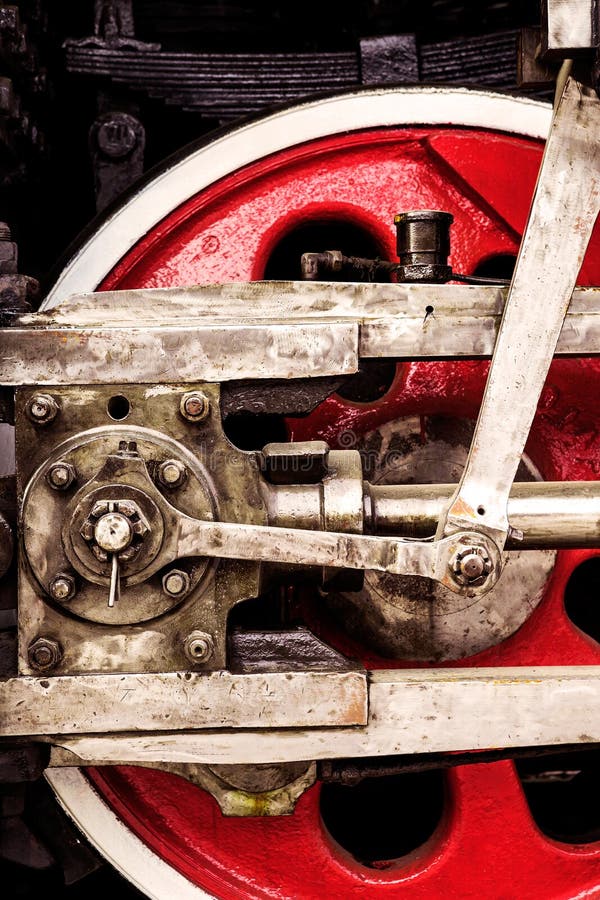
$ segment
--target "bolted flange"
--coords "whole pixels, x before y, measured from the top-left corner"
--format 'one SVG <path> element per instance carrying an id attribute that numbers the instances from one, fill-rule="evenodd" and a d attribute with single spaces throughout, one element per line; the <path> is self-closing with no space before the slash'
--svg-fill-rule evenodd
<path id="1" fill-rule="evenodd" d="M 184 651 L 188 659 L 193 663 L 199 664 L 207 662 L 213 654 L 214 646 L 212 636 L 199 630 L 193 630 L 186 638 L 184 642 Z"/>
<path id="2" fill-rule="evenodd" d="M 42 393 L 31 397 L 26 406 L 26 413 L 31 422 L 38 426 L 44 426 L 49 424 L 56 418 L 59 408 L 57 403 L 51 395 Z"/>
<path id="3" fill-rule="evenodd" d="M 200 422 L 207 418 L 210 410 L 210 402 L 207 396 L 200 391 L 186 392 L 181 398 L 180 405 L 180 411 L 182 416 L 189 421 L 194 422 Z"/>
<path id="4" fill-rule="evenodd" d="M 39 637 L 28 647 L 28 657 L 31 667 L 41 671 L 49 671 L 53 669 L 58 665 L 62 658 L 63 654 L 62 648 L 58 641 L 47 637 Z"/>
<path id="5" fill-rule="evenodd" d="M 55 490 L 62 491 L 66 490 L 75 482 L 77 475 L 75 468 L 69 463 L 61 461 L 51 466 L 46 474 L 46 479 L 50 487 Z"/>
<path id="6" fill-rule="evenodd" d="M 52 598 L 59 602 L 67 602 L 75 596 L 77 590 L 75 580 L 71 575 L 64 573 L 58 573 L 52 580 L 49 585 L 49 593 Z"/>

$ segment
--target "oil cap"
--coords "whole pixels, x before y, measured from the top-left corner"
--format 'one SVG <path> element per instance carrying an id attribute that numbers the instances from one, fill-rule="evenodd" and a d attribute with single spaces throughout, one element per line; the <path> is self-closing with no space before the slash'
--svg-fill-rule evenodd
<path id="1" fill-rule="evenodd" d="M 450 250 L 450 227 L 453 221 L 453 215 L 447 212 L 436 210 L 415 210 L 397 214 L 394 218 L 397 234 L 397 252 L 400 262 L 397 271 L 399 281 L 406 282 L 444 283 L 452 277 L 452 267 L 447 263 Z"/>

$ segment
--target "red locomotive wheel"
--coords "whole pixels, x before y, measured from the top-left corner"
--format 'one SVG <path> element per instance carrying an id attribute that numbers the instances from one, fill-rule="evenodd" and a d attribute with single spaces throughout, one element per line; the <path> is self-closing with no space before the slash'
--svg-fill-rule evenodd
<path id="1" fill-rule="evenodd" d="M 451 262 L 457 272 L 500 271 L 517 253 L 549 123 L 549 107 L 532 101 L 458 89 L 389 89 L 333 97 L 286 110 L 237 129 L 194 151 L 151 181 L 100 227 L 66 268 L 49 300 L 52 304 L 80 290 L 155 287 L 294 276 L 293 260 L 303 250 L 342 249 L 394 259 L 394 213 L 415 208 L 443 209 L 454 214 Z M 48 777 L 63 804 L 102 853 L 150 897 L 284 898 L 291 900 L 314 898 L 431 898 L 551 900 L 600 896 L 600 828 L 567 839 L 560 829 L 543 829 L 534 815 L 535 773 L 526 775 L 509 761 L 455 767 L 438 778 L 439 809 L 427 828 L 420 823 L 419 794 L 382 793 L 374 807 L 362 806 L 362 829 L 382 837 L 365 859 L 335 826 L 335 804 L 350 796 L 317 785 L 303 795 L 291 817 L 232 819 L 223 817 L 212 797 L 173 774 L 134 767 L 52 771 Z M 351 433 L 355 441 L 403 417 L 474 419 L 481 399 L 487 362 L 402 364 L 376 400 L 364 401 L 333 395 L 307 418 L 287 421 L 292 439 L 322 438 L 340 447 Z M 530 604 L 530 614 L 515 633 L 463 659 L 459 651 L 439 660 L 445 665 L 527 666 L 600 663 L 600 645 L 574 623 L 565 606 L 566 593 L 593 619 L 595 602 L 584 568 L 598 556 L 592 551 L 560 552 L 542 596 Z M 527 448 L 528 456 L 543 478 L 554 480 L 595 480 L 600 470 L 600 361 L 585 359 L 554 362 Z M 372 668 L 415 665 L 405 654 L 392 659 L 340 627 L 333 614 L 307 608 L 312 628 Z M 596 233 L 579 280 L 583 284 L 600 284 L 600 244 Z M 416 836 L 408 853 L 395 853 L 394 835 L 414 819 Z"/>

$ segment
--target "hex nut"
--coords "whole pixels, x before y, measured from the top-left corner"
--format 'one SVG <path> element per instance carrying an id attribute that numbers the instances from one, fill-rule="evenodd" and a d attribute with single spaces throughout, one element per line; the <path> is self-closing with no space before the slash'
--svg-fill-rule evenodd
<path id="1" fill-rule="evenodd" d="M 69 463 L 61 461 L 52 465 L 46 474 L 46 479 L 50 487 L 55 490 L 62 491 L 66 490 L 75 482 L 77 475 L 75 468 Z"/>
<path id="2" fill-rule="evenodd" d="M 99 561 L 107 562 L 109 553 L 117 553 L 120 560 L 124 562 L 133 558 L 139 550 L 144 537 L 151 531 L 150 526 L 137 503 L 126 499 L 117 500 L 101 500 L 94 503 L 87 517 L 82 524 L 79 532 L 84 541 L 89 544 L 92 552 Z"/>
<path id="3" fill-rule="evenodd" d="M 189 591 L 190 585 L 190 580 L 189 576 L 185 571 L 178 569 L 172 569 L 163 576 L 162 583 L 163 591 L 171 597 L 178 597 L 183 595 Z"/>
<path id="4" fill-rule="evenodd" d="M 61 661 L 63 654 L 62 648 L 58 641 L 51 638 L 43 637 L 39 637 L 28 647 L 28 657 L 31 667 L 41 671 L 48 671 L 56 667 Z"/>
<path id="5" fill-rule="evenodd" d="M 58 404 L 50 394 L 37 394 L 30 398 L 26 406 L 26 413 L 28 417 L 35 425 L 42 426 L 48 425 L 55 419 L 59 409 Z"/>
<path id="6" fill-rule="evenodd" d="M 455 553 L 449 564 L 450 572 L 457 583 L 463 585 L 477 586 L 484 583 L 492 571 L 493 567 L 492 561 L 485 547 L 473 545 L 463 548 Z"/>
<path id="7" fill-rule="evenodd" d="M 187 657 L 192 663 L 199 664 L 207 662 L 213 654 L 214 647 L 213 640 L 210 634 L 197 630 L 193 630 L 186 638 L 184 642 L 184 651 Z"/>
<path id="8" fill-rule="evenodd" d="M 63 573 L 58 573 L 52 580 L 49 585 L 49 592 L 51 597 L 55 600 L 61 602 L 67 602 L 75 596 L 76 592 L 76 585 L 75 580 L 71 575 Z"/>
<path id="9" fill-rule="evenodd" d="M 210 401 L 202 392 L 198 391 L 184 393 L 180 402 L 180 411 L 182 416 L 189 421 L 194 422 L 200 422 L 207 418 L 210 410 Z"/>
<path id="10" fill-rule="evenodd" d="M 158 466 L 157 473 L 157 479 L 162 486 L 168 489 L 173 489 L 181 486 L 186 479 L 187 475 L 186 467 L 178 459 L 170 459 L 163 462 Z"/>

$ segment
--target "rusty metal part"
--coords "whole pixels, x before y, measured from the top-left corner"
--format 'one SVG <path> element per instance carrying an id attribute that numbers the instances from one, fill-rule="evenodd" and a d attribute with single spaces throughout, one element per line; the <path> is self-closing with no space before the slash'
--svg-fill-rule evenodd
<path id="1" fill-rule="evenodd" d="M 357 593 L 341 589 L 330 590 L 322 599 L 340 627 L 356 641 L 388 658 L 437 662 L 464 658 L 501 643 L 523 625 L 542 599 L 555 562 L 555 552 L 538 548 L 560 540 L 563 520 L 578 542 L 586 529 L 588 538 L 596 541 L 596 502 L 590 497 L 597 492 L 594 484 L 571 498 L 573 502 L 558 500 L 561 489 L 578 489 L 576 485 L 542 483 L 540 473 L 525 456 L 517 474 L 523 483 L 512 487 L 525 493 L 512 509 L 519 512 L 519 522 L 525 530 L 523 545 L 537 549 L 525 551 L 513 541 L 500 578 L 490 593 L 469 600 L 428 579 L 366 571 L 364 588 Z M 474 427 L 471 421 L 456 418 L 421 416 L 397 419 L 356 438 L 355 449 L 359 452 L 365 477 L 365 529 L 371 533 L 426 539 L 434 535 L 443 500 L 438 495 L 449 498 L 454 489 L 448 482 L 458 482 L 463 471 Z M 543 511 L 546 495 L 558 499 L 553 513 L 545 517 Z M 576 515 L 581 508 L 581 520 L 562 518 L 569 510 Z"/>
<path id="2" fill-rule="evenodd" d="M 521 28 L 519 32 L 517 78 L 519 87 L 531 89 L 531 88 L 550 87 L 554 84 L 557 72 L 555 67 L 542 59 L 542 33 L 540 28 L 536 27 Z"/>
<path id="3" fill-rule="evenodd" d="M 190 580 L 189 576 L 185 571 L 178 569 L 172 569 L 163 576 L 162 582 L 163 590 L 172 597 L 179 597 L 187 593 L 190 588 Z"/>
<path id="4" fill-rule="evenodd" d="M 94 0 L 94 24 L 93 35 L 75 39 L 70 39 L 66 42 L 66 46 L 77 48 L 96 48 L 104 52 L 111 50 L 119 52 L 124 50 L 142 53 L 159 50 L 161 45 L 154 43 L 147 43 L 136 39 L 135 32 L 132 0 Z"/>
<path id="5" fill-rule="evenodd" d="M 215 121 L 228 122 L 281 103 L 323 91 L 337 91 L 358 86 L 427 82 L 491 85 L 501 88 L 516 88 L 516 47 L 518 32 L 511 28 L 511 20 L 503 19 L 500 33 L 472 35 L 472 10 L 463 4 L 452 11 L 452 22 L 462 22 L 463 35 L 441 41 L 417 43 L 413 33 L 380 35 L 361 39 L 356 50 L 335 51 L 322 48 L 317 52 L 253 53 L 159 51 L 157 46 L 135 42 L 123 53 L 118 45 L 106 43 L 100 36 L 66 41 L 68 71 L 89 78 L 105 77 L 115 86 L 129 85 L 131 90 L 164 99 L 167 103 Z M 279 20 L 281 43 L 289 41 L 285 17 Z M 269 24 L 269 42 L 273 43 L 273 28 L 276 24 L 271 17 Z M 314 44 L 315 36 L 312 31 L 306 35 L 306 43 Z M 197 29 L 206 36 L 206 28 L 203 22 Z M 427 34 L 428 20 L 420 30 Z"/>
<path id="6" fill-rule="evenodd" d="M 183 417 L 189 421 L 194 422 L 201 422 L 208 416 L 210 409 L 210 400 L 201 392 L 197 391 L 195 392 L 188 392 L 183 395 L 180 402 L 180 410 Z"/>
<path id="7" fill-rule="evenodd" d="M 211 794 L 216 801 L 223 815 L 230 817 L 253 817 L 292 815 L 299 797 L 315 783 L 317 775 L 317 763 L 298 763 L 270 764 L 248 766 L 240 765 L 217 765 L 209 766 L 190 763 L 151 763 L 150 767 L 177 775 Z M 57 751 L 54 757 L 54 767 L 77 761 L 69 751 Z"/>
<path id="8" fill-rule="evenodd" d="M 44 426 L 52 423 L 58 414 L 59 408 L 55 398 L 48 394 L 36 394 L 30 398 L 26 407 L 26 414 L 33 423 L 38 426 Z"/>
<path id="9" fill-rule="evenodd" d="M 448 257 L 450 253 L 450 228 L 454 218 L 451 214 L 437 210 L 416 210 L 397 214 L 394 219 L 397 236 L 397 254 L 401 263 L 396 269 L 399 281 L 429 283 L 444 283 L 452 277 L 452 268 L 448 264 Z"/>
<path id="10" fill-rule="evenodd" d="M 58 573 L 51 581 L 48 588 L 50 596 L 55 600 L 59 602 L 68 602 L 75 596 L 76 590 L 76 582 L 72 575 L 65 573 Z"/>
<path id="11" fill-rule="evenodd" d="M 361 79 L 363 84 L 408 83 L 416 83 L 419 79 L 419 62 L 416 39 L 414 34 L 392 34 L 360 39 L 360 59 Z"/>
<path id="12" fill-rule="evenodd" d="M 261 471 L 268 482 L 275 485 L 308 484 L 318 484 L 323 480 L 328 471 L 328 463 L 329 447 L 324 441 L 310 441 L 306 442 L 271 443 L 265 446 L 258 456 Z"/>
<path id="13" fill-rule="evenodd" d="M 10 227 L 4 222 L 0 222 L 0 275 L 16 274 L 18 271 L 18 248 L 16 243 L 12 241 Z M 0 79 L 0 88 L 3 86 L 1 83 L 7 81 L 4 79 Z"/>
<path id="14" fill-rule="evenodd" d="M 266 631 L 234 631 L 229 637 L 229 662 L 231 671 L 240 674 L 247 674 L 261 672 L 322 671 L 347 671 L 353 668 L 358 671 L 360 667 L 358 663 L 353 663 L 341 654 L 320 640 L 308 629 L 299 627 L 292 630 Z"/>
<path id="15" fill-rule="evenodd" d="M 181 385 L 157 388 L 126 384 L 118 389 L 132 404 L 126 425 L 115 424 L 106 408 L 116 388 L 56 389 L 62 412 L 55 428 L 38 430 L 24 413 L 33 391 L 18 391 L 18 479 L 26 526 L 25 553 L 19 581 L 21 647 L 26 647 L 40 633 L 60 636 L 65 653 L 56 671 L 61 674 L 88 671 L 171 671 L 189 667 L 182 638 L 197 628 L 210 634 L 215 648 L 205 667 L 216 670 L 226 665 L 226 622 L 233 604 L 260 593 L 260 565 L 253 562 L 216 562 L 191 554 L 180 560 L 168 550 L 176 530 L 177 515 L 211 518 L 218 513 L 228 519 L 267 524 L 267 514 L 259 488 L 260 475 L 254 455 L 236 450 L 223 435 L 218 406 L 218 386 L 204 385 L 195 388 L 210 399 L 210 412 L 201 429 L 205 448 L 199 453 L 197 425 L 180 416 Z M 128 558 L 133 542 L 119 553 L 121 599 L 110 608 L 106 607 L 112 572 L 112 553 L 97 546 L 109 559 L 99 559 L 85 538 L 94 539 L 97 523 L 107 513 L 135 514 L 135 503 L 139 512 L 130 523 L 133 533 L 144 517 L 149 527 L 132 558 Z M 44 600 L 49 574 L 74 571 L 79 589 L 65 610 Z M 188 472 L 183 484 L 166 498 L 150 476 L 167 460 L 179 460 Z M 45 476 L 50 467 L 60 461 L 74 466 L 78 473 L 78 491 L 67 493 L 50 489 Z M 189 589 L 172 596 L 163 590 L 163 575 L 175 565 L 189 580 Z M 32 671 L 23 652 L 19 663 L 23 672 Z M 49 520 L 58 525 L 60 541 L 48 527 Z M 150 422 L 160 426 L 161 432 L 144 427 Z M 97 503 L 99 515 L 87 522 Z M 113 511 L 101 505 L 115 503 Z M 150 629 L 142 623 L 153 620 Z"/>
<path id="16" fill-rule="evenodd" d="M 193 555 L 268 562 L 285 565 L 382 571 L 394 575 L 414 575 L 425 578 L 433 578 L 451 589 L 468 597 L 490 591 L 500 575 L 500 551 L 487 536 L 474 532 L 456 532 L 439 541 L 415 541 L 389 537 L 374 537 L 357 534 L 326 531 L 314 535 L 302 529 L 203 521 L 182 518 L 173 555 L 177 557 Z M 449 563 L 456 551 L 472 544 L 484 547 L 492 562 L 492 571 L 483 585 L 457 585 L 448 570 Z"/>
<path id="17" fill-rule="evenodd" d="M 106 563 L 111 555 L 118 555 L 121 561 L 132 560 L 141 548 L 142 544 L 151 532 L 151 525 L 138 504 L 132 499 L 125 499 L 122 495 L 117 499 L 97 499 L 101 495 L 96 490 L 89 492 L 83 501 L 79 499 L 72 513 L 72 528 L 79 530 L 79 535 L 90 548 L 99 563 Z M 156 508 L 148 497 L 144 497 L 146 512 L 156 523 Z M 86 510 L 88 514 L 81 525 L 81 520 Z M 115 484 L 115 492 L 119 493 L 119 489 Z M 73 545 L 77 553 L 77 544 Z M 95 571 L 99 571 L 98 567 L 94 566 Z"/>
<path id="18" fill-rule="evenodd" d="M 470 544 L 456 550 L 449 562 L 449 568 L 452 576 L 460 585 L 478 585 L 483 584 L 491 572 L 493 564 L 485 546 L 474 544 Z"/>
<path id="19" fill-rule="evenodd" d="M 180 487 L 184 482 L 187 476 L 187 472 L 185 467 L 181 461 L 174 459 L 161 462 L 157 469 L 157 479 L 162 486 L 170 490 Z"/>
<path id="20" fill-rule="evenodd" d="M 56 490 L 66 490 L 76 481 L 77 475 L 75 468 L 71 464 L 63 462 L 58 462 L 51 466 L 46 473 L 46 478 L 50 486 Z"/>
<path id="21" fill-rule="evenodd" d="M 323 760 L 318 764 L 318 776 L 320 781 L 351 786 L 359 783 L 366 778 L 374 778 L 440 769 L 447 769 L 465 765 L 475 765 L 503 760 L 535 759 L 556 755 L 558 750 L 561 754 L 582 753 L 582 743 L 563 745 L 559 748 L 555 745 L 532 747 L 508 748 L 481 750 L 476 753 L 433 753 L 418 755 L 400 755 L 382 759 Z M 600 744 L 585 744 L 583 749 L 591 751 L 600 749 Z"/>
<path id="22" fill-rule="evenodd" d="M 211 636 L 205 632 L 194 630 L 186 638 L 184 642 L 184 652 L 189 661 L 195 664 L 202 664 L 208 661 L 213 654 L 214 648 L 213 642 Z"/>
<path id="23" fill-rule="evenodd" d="M 28 650 L 28 657 L 30 665 L 34 670 L 41 671 L 52 671 L 59 663 L 62 657 L 63 653 L 61 645 L 57 640 L 44 636 L 40 636 L 29 645 Z"/>
<path id="24" fill-rule="evenodd" d="M 224 382 L 221 387 L 221 412 L 224 419 L 237 413 L 246 412 L 257 414 L 276 414 L 301 415 L 310 412 L 343 384 L 344 379 L 325 376 L 303 380 L 291 379 L 286 381 L 262 380 L 258 383 L 246 382 Z"/>
<path id="25" fill-rule="evenodd" d="M 379 259 L 371 259 L 344 255 L 340 250 L 318 252 L 304 252 L 301 257 L 301 267 L 302 279 L 306 281 L 326 281 L 330 279 L 342 278 L 347 281 L 365 281 L 388 280 L 387 276 L 398 269 L 398 264 Z"/>
<path id="26" fill-rule="evenodd" d="M 104 208 L 144 173 L 145 130 L 141 121 L 129 113 L 114 110 L 100 115 L 92 125 L 89 134 L 90 152 L 94 174 L 94 182 L 96 197 L 96 208 L 98 212 Z"/>

